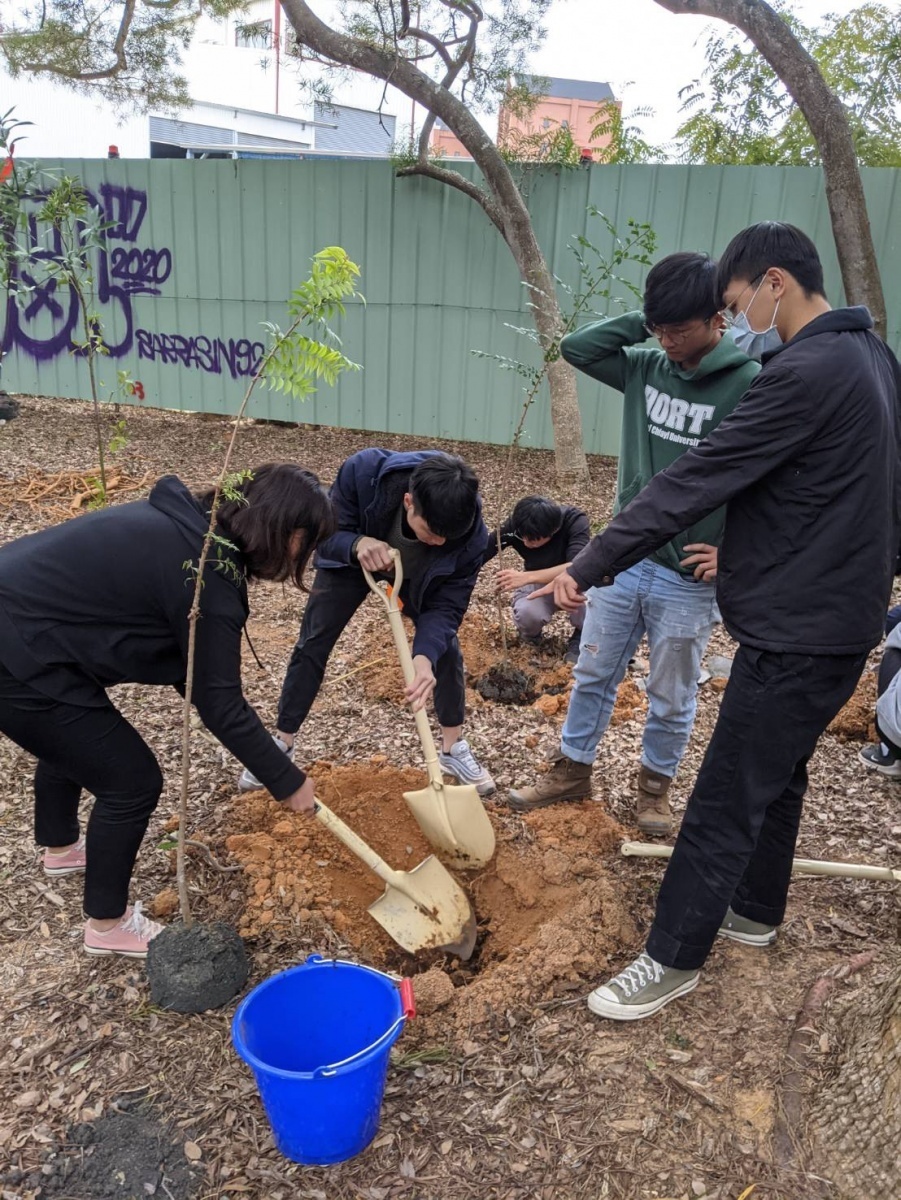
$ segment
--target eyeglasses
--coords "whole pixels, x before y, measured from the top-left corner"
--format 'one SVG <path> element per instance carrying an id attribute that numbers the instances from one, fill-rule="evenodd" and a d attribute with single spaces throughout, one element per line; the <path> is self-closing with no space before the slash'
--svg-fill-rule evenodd
<path id="1" fill-rule="evenodd" d="M 724 307 L 719 314 L 723 319 L 726 325 L 727 329 L 732 327 L 740 314 L 741 313 L 732 311 L 746 292 L 763 278 L 763 274 L 759 276 L 749 282 L 735 298 L 728 307 Z"/>
<path id="2" fill-rule="evenodd" d="M 658 325 L 644 324 L 644 328 L 650 336 L 661 340 L 665 337 L 676 345 L 682 345 L 694 334 L 699 330 L 700 326 L 707 324 L 711 317 L 707 321 L 699 322 L 688 328 L 673 327 L 665 325 Z"/>

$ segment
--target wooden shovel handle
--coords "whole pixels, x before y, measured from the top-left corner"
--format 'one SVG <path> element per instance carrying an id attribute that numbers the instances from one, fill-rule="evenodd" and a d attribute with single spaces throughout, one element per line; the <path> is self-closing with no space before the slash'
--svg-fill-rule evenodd
<path id="1" fill-rule="evenodd" d="M 314 808 L 314 816 L 386 884 L 400 892 L 428 914 L 431 910 L 428 901 L 411 882 L 407 873 L 395 871 L 357 834 L 326 806 L 320 801 L 316 801 Z"/>
<path id="2" fill-rule="evenodd" d="M 371 591 L 381 600 L 389 614 L 393 608 L 399 612 L 401 607 L 399 596 L 404 577 L 401 555 L 397 550 L 392 548 L 391 553 L 394 560 L 394 580 L 390 586 L 381 581 L 377 581 L 367 568 L 360 564 L 367 583 Z"/>
<path id="3" fill-rule="evenodd" d="M 869 879 L 901 882 L 901 870 L 870 865 L 794 858 L 792 867 L 793 873 L 825 876 Z M 625 856 L 668 858 L 672 855 L 672 846 L 635 842 L 624 842 L 620 852 Z"/>
<path id="4" fill-rule="evenodd" d="M 398 550 L 392 550 L 395 561 L 395 577 L 390 594 L 385 585 L 378 583 L 364 566 L 363 573 L 370 588 L 384 603 L 389 619 L 405 682 L 409 684 L 415 676 L 415 670 L 412 655 L 400 612 L 399 593 L 403 578 L 401 558 Z M 427 713 L 421 708 L 414 713 L 417 729 L 423 749 L 430 781 L 433 786 L 440 789 L 443 785 L 437 750 Z"/>
<path id="5" fill-rule="evenodd" d="M 323 803 L 317 800 L 314 807 L 314 816 L 327 828 L 355 855 L 368 867 L 386 883 L 395 884 L 396 872 L 357 834 Z"/>

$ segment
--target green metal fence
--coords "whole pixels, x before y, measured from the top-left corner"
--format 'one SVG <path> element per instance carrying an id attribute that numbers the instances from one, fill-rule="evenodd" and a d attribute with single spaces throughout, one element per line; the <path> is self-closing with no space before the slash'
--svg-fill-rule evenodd
<path id="1" fill-rule="evenodd" d="M 136 381 L 137 402 L 178 409 L 234 413 L 263 344 L 262 321 L 285 322 L 284 299 L 308 273 L 310 256 L 327 244 L 341 244 L 361 267 L 366 305 L 352 305 L 340 329 L 346 353 L 365 367 L 301 405 L 262 389 L 251 410 L 262 417 L 493 443 L 509 442 L 521 403 L 521 380 L 470 352 L 474 349 L 527 360 L 531 343 L 507 327 L 528 324 L 525 293 L 509 251 L 480 209 L 464 195 L 429 180 L 395 178 L 388 162 L 341 162 L 71 160 L 47 165 L 79 176 L 111 223 L 107 249 L 94 263 L 97 306 L 112 353 L 101 373 L 109 386 L 121 367 Z M 719 252 L 735 232 L 756 219 L 779 218 L 801 225 L 821 247 L 832 302 L 843 300 L 820 172 L 813 168 L 594 166 L 570 170 L 542 169 L 529 173 L 524 185 L 539 240 L 556 275 L 574 284 L 577 270 L 568 246 L 579 233 L 609 251 L 609 235 L 587 211 L 594 204 L 625 233 L 628 217 L 650 222 L 658 235 L 660 256 L 680 248 Z M 69 353 L 74 298 L 54 287 L 37 288 L 25 306 L 6 310 L 3 383 L 9 391 L 72 397 L 88 396 L 85 363 Z M 889 341 L 897 350 L 901 341 L 901 285 L 899 281 L 900 171 L 869 169 L 864 180 L 889 311 Z M 584 379 L 580 386 L 586 449 L 596 453 L 617 452 L 621 409 L 616 394 Z M 553 444 L 546 394 L 530 413 L 523 442 L 543 448 Z"/>

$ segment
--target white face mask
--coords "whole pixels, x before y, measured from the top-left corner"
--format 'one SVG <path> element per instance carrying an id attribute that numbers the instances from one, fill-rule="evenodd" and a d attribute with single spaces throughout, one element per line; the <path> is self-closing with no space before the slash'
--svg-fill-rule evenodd
<path id="1" fill-rule="evenodd" d="M 738 313 L 728 331 L 737 346 L 749 357 L 760 361 L 764 354 L 776 349 L 784 343 L 776 327 L 776 318 L 781 300 L 777 300 L 770 326 L 762 331 L 756 331 L 751 328 L 747 314 L 765 280 L 761 280 L 745 310 Z"/>

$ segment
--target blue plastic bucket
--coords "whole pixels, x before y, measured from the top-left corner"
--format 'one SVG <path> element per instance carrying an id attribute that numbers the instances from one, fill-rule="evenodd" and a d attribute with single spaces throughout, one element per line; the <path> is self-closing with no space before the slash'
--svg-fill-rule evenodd
<path id="1" fill-rule="evenodd" d="M 240 1004 L 232 1020 L 232 1041 L 239 1056 L 251 1067 L 279 1152 L 292 1161 L 312 1166 L 338 1163 L 359 1154 L 373 1139 L 378 1129 L 390 1051 L 408 1017 L 414 1015 L 410 980 L 403 980 L 400 986 L 390 977 L 372 968 L 313 955 L 303 964 L 273 976 L 255 988 Z"/>

